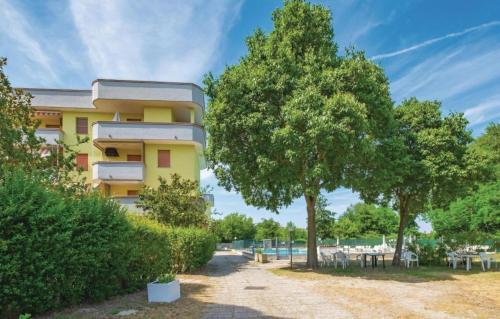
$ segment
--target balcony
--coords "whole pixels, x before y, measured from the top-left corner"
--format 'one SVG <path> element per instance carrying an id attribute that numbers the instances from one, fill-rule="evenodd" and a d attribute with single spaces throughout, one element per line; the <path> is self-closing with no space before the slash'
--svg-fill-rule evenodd
<path id="1" fill-rule="evenodd" d="M 190 83 L 168 82 L 146 81 L 137 81 L 106 79 L 95 79 L 92 84 L 92 97 L 94 105 L 99 108 L 105 108 L 116 104 L 125 105 L 131 102 L 141 101 L 141 105 L 189 105 L 198 107 L 204 110 L 204 95 L 202 89 L 197 85 Z"/>
<path id="2" fill-rule="evenodd" d="M 198 125 L 190 123 L 160 123 L 138 122 L 100 121 L 93 123 L 92 130 L 93 141 L 95 145 L 102 148 L 107 146 L 111 142 L 139 142 L 159 144 L 166 143 L 198 143 L 203 149 L 205 146 L 205 133 L 202 127 Z"/>
<path id="3" fill-rule="evenodd" d="M 142 183 L 144 180 L 144 163 L 140 162 L 110 162 L 100 161 L 94 163 L 92 168 L 93 178 L 94 182 L 104 182 L 108 184 L 119 184 Z"/>
<path id="4" fill-rule="evenodd" d="M 63 132 L 58 128 L 40 128 L 36 130 L 36 136 L 45 140 L 44 144 L 47 145 L 57 145 L 57 140 L 62 140 L 63 136 Z"/>

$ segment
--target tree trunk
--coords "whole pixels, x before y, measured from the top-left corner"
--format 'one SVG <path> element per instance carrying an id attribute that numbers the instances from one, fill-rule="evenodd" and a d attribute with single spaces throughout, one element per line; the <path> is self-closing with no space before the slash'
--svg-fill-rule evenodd
<path id="1" fill-rule="evenodd" d="M 400 266 L 402 248 L 404 237 L 404 230 L 406 225 L 408 221 L 409 213 L 408 209 L 409 205 L 408 206 L 409 199 L 402 196 L 400 196 L 399 201 L 399 211 L 400 219 L 398 231 L 398 235 L 396 245 L 394 256 L 392 262 L 392 266 Z"/>
<path id="2" fill-rule="evenodd" d="M 316 235 L 315 206 L 317 196 L 311 196 L 305 195 L 305 198 L 307 206 L 307 229 L 308 233 L 307 248 L 307 267 L 313 269 L 317 269 L 318 266 Z"/>

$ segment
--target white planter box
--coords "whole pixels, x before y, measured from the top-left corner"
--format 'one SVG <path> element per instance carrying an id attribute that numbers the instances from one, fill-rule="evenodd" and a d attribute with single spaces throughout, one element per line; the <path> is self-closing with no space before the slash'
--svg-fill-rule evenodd
<path id="1" fill-rule="evenodd" d="M 148 302 L 172 302 L 180 298 L 180 283 L 178 279 L 168 283 L 159 283 L 156 281 L 148 284 L 147 286 L 148 298 Z"/>

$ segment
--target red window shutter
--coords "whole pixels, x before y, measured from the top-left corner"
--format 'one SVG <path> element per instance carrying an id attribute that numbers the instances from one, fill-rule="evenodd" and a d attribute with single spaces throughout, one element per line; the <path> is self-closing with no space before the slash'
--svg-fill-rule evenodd
<path id="1" fill-rule="evenodd" d="M 77 134 L 88 134 L 88 118 L 76 118 L 76 130 Z"/>
<path id="2" fill-rule="evenodd" d="M 158 153 L 158 167 L 166 167 L 166 168 L 170 167 L 170 150 L 159 150 Z"/>
<path id="3" fill-rule="evenodd" d="M 138 190 L 127 190 L 127 195 L 130 196 L 137 196 L 138 194 Z"/>
<path id="4" fill-rule="evenodd" d="M 78 169 L 82 169 L 84 171 L 88 171 L 88 154 L 77 154 L 76 159 L 76 165 Z"/>
<path id="5" fill-rule="evenodd" d="M 135 161 L 140 162 L 142 161 L 142 157 L 143 156 L 139 155 L 128 154 L 127 157 L 127 161 Z"/>

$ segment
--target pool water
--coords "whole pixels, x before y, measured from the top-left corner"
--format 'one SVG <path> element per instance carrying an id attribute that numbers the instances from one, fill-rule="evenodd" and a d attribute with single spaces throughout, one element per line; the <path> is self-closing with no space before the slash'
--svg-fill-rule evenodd
<path id="1" fill-rule="evenodd" d="M 307 249 L 303 248 L 293 248 L 292 250 L 292 254 L 295 255 L 306 255 L 307 253 Z M 288 256 L 290 251 L 289 248 L 278 248 L 278 255 L 281 256 Z M 271 254 L 275 255 L 276 253 L 276 248 L 267 248 L 263 250 L 264 255 L 265 254 Z"/>

